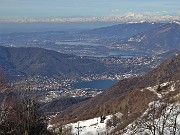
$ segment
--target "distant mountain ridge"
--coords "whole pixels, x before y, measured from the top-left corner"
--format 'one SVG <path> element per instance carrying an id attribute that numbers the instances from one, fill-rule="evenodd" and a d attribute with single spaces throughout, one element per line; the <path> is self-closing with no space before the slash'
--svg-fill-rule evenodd
<path id="1" fill-rule="evenodd" d="M 156 23 L 144 22 L 142 22 L 137 23 L 124 23 L 116 25 L 109 26 L 105 27 L 102 27 L 94 29 L 81 32 L 77 33 L 77 37 L 79 36 L 84 38 L 85 40 L 87 36 L 95 39 L 94 43 L 95 42 L 100 43 L 106 45 L 110 44 L 119 40 L 122 40 L 129 37 L 136 35 L 140 33 L 145 32 L 158 27 L 162 25 L 161 23 Z"/>
<path id="2" fill-rule="evenodd" d="M 16 76 L 32 76 L 36 75 L 47 76 L 51 77 L 55 75 L 57 76 L 60 75 L 76 75 L 89 74 L 98 72 L 98 73 L 102 71 L 102 72 L 106 69 L 104 65 L 95 60 L 79 57 L 78 56 L 62 54 L 57 52 L 40 48 L 29 48 L 23 47 L 19 48 L 9 47 L 4 47 L 0 46 L 0 66 L 5 72 L 5 73 L 11 77 Z"/>
<path id="3" fill-rule="evenodd" d="M 137 49 L 138 50 L 143 51 L 147 53 L 164 52 L 175 49 L 180 49 L 180 23 L 176 22 L 170 22 L 172 23 L 167 23 L 160 26 L 144 32 L 140 33 L 136 35 L 114 43 L 113 42 L 112 46 L 120 46 L 124 44 L 128 44 L 128 45 Z"/>
<path id="4" fill-rule="evenodd" d="M 94 29 L 82 32 L 83 34 L 87 34 L 99 36 L 107 36 L 112 37 L 116 36 L 122 39 L 131 36 L 135 35 L 139 33 L 147 31 L 160 26 L 163 24 L 159 23 L 141 22 L 137 23 L 124 23 L 116 25 L 104 27 Z"/>

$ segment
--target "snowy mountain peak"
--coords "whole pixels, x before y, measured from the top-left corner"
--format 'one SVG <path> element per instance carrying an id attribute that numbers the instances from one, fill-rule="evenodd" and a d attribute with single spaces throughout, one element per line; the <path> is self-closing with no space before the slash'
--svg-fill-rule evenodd
<path id="1" fill-rule="evenodd" d="M 131 12 L 129 12 L 123 15 L 125 16 L 122 16 L 128 18 L 133 17 L 143 17 L 144 15 L 137 13 Z"/>
<path id="2" fill-rule="evenodd" d="M 139 22 L 133 21 L 135 22 L 131 21 L 133 22 L 128 22 L 128 24 L 133 24 L 144 23 L 148 23 L 148 21 L 143 20 L 141 21 L 137 21 Z M 153 24 L 153 23 L 152 22 L 152 24 Z"/>
<path id="3" fill-rule="evenodd" d="M 180 22 L 178 21 L 173 21 L 173 23 L 175 23 L 179 25 L 180 25 Z"/>

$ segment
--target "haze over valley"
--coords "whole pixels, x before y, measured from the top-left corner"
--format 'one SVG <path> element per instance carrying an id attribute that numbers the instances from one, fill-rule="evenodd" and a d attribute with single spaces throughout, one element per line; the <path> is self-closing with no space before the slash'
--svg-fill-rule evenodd
<path id="1" fill-rule="evenodd" d="M 31 1 L 11 0 L 2 0 L 0 7 L 0 134 L 5 135 L 116 135 L 180 135 L 180 12 L 178 0 L 168 1 L 146 1 L 141 0 L 135 1 L 115 1 L 101 0 L 97 1 L 79 0 L 75 2 L 71 0 L 56 0 L 52 2 L 45 0 Z"/>

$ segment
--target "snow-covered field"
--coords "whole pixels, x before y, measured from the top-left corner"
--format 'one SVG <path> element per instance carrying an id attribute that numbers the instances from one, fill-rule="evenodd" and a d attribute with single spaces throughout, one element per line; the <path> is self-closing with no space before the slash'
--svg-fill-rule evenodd
<path id="1" fill-rule="evenodd" d="M 79 135 L 97 135 L 95 134 L 106 132 L 106 124 L 107 120 L 111 118 L 112 115 L 108 115 L 107 117 L 106 115 L 106 118 L 103 123 L 100 122 L 101 118 L 99 117 L 83 121 L 80 121 L 76 123 L 72 123 L 67 125 L 68 126 L 72 126 L 72 132 L 73 134 L 77 134 L 78 132 L 78 128 L 79 130 Z"/>
<path id="2" fill-rule="evenodd" d="M 107 121 L 111 119 L 114 115 L 115 116 L 119 118 L 123 117 L 121 113 L 117 113 L 113 115 L 109 115 L 105 116 L 105 119 L 102 123 L 101 118 L 102 117 L 97 117 L 95 118 L 82 121 L 79 121 L 75 123 L 70 123 L 66 125 L 62 126 L 63 130 L 70 129 L 71 129 L 71 133 L 74 135 L 103 135 L 107 133 L 107 129 L 106 127 Z M 59 127 L 57 125 L 53 125 L 49 124 L 48 126 L 48 130 L 50 130 L 54 129 L 54 130 L 57 134 L 59 131 Z M 113 128 L 109 127 L 108 128 L 109 133 Z M 53 116 L 51 117 L 53 117 L 57 116 L 55 115 Z"/>

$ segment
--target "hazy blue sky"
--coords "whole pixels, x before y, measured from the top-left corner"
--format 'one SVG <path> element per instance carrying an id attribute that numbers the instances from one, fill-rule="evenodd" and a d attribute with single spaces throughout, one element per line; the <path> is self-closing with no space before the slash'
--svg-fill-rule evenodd
<path id="1" fill-rule="evenodd" d="M 180 0 L 0 0 L 0 16 L 1 18 L 8 17 L 40 17 L 44 18 L 49 17 L 83 17 L 102 16 L 121 15 L 127 12 L 145 13 L 148 14 L 149 12 L 159 14 L 180 14 Z"/>

